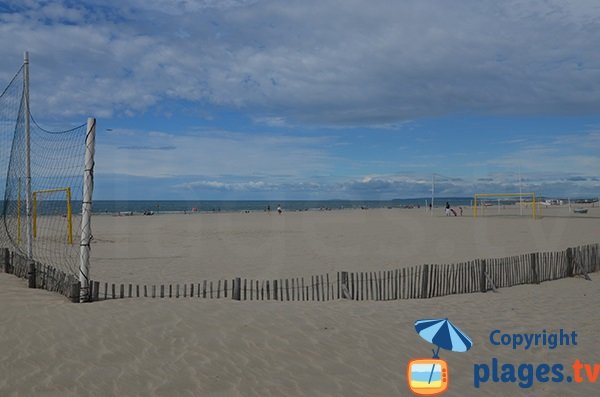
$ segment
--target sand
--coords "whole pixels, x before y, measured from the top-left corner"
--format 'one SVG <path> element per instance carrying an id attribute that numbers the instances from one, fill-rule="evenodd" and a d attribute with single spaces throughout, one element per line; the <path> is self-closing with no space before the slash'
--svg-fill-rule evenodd
<path id="1" fill-rule="evenodd" d="M 93 221 L 92 278 L 102 281 L 131 283 L 192 282 L 208 279 L 299 277 L 338 271 L 369 271 L 388 270 L 427 263 L 452 263 L 479 258 L 503 257 L 521 253 L 562 250 L 570 246 L 596 242 L 600 229 L 600 208 L 594 208 L 585 216 L 563 217 L 568 211 L 564 208 L 537 221 L 527 217 L 491 217 L 470 218 L 470 211 L 466 209 L 463 217 L 428 216 L 423 209 L 342 210 L 327 212 L 289 212 L 282 215 L 259 213 L 184 214 L 121 217 L 97 216 Z"/>
<path id="2" fill-rule="evenodd" d="M 440 352 L 450 367 L 450 388 L 446 396 L 596 396 L 598 384 L 537 383 L 530 389 L 522 389 L 515 384 L 487 383 L 477 390 L 473 385 L 474 363 L 490 363 L 494 356 L 502 363 L 561 363 L 569 366 L 573 361 L 600 362 L 600 344 L 597 339 L 600 322 L 594 305 L 600 297 L 598 274 L 592 274 L 593 281 L 575 278 L 503 289 L 496 293 L 460 295 L 432 299 L 379 302 L 239 302 L 228 300 L 168 299 L 128 299 L 73 305 L 57 294 L 27 289 L 25 281 L 0 272 L 0 396 L 410 396 L 406 383 L 406 365 L 411 358 L 431 357 L 431 345 L 417 336 L 412 323 L 421 318 L 448 317 L 475 342 L 469 353 Z M 95 217 L 94 274 L 109 281 L 164 280 L 186 281 L 188 277 L 303 275 L 324 271 L 381 269 L 430 262 L 442 263 L 477 257 L 499 256 L 536 250 L 557 250 L 572 245 L 596 242 L 600 226 L 596 218 L 550 218 L 534 221 L 518 218 L 491 218 L 483 219 L 428 217 L 416 210 L 361 210 L 320 213 L 289 213 L 282 216 L 261 214 L 161 215 L 154 217 Z M 579 345 L 552 350 L 539 346 L 528 351 L 492 346 L 487 338 L 496 327 L 506 332 L 577 331 Z"/>

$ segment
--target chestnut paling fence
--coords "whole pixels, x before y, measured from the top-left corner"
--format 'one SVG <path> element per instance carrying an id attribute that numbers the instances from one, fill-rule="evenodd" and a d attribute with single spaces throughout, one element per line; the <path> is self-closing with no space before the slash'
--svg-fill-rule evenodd
<path id="1" fill-rule="evenodd" d="M 582 276 L 589 279 L 588 274 L 600 270 L 600 245 L 593 244 L 569 248 L 563 251 L 533 253 L 502 258 L 480 259 L 454 264 L 428 264 L 383 271 L 355 272 L 341 272 L 282 279 L 257 280 L 237 277 L 217 280 L 201 280 L 195 283 L 171 284 L 118 284 L 91 280 L 89 292 L 83 297 L 83 301 L 94 301 L 125 298 L 171 298 L 230 299 L 242 301 L 325 301 L 343 299 L 360 301 L 367 300 L 383 301 L 388 300 L 431 298 L 455 294 L 482 292 L 523 284 L 536 284 L 546 281 L 576 276 Z M 28 279 L 29 287 L 58 292 L 75 302 L 80 302 L 80 283 L 74 276 L 51 266 L 27 260 L 19 254 L 4 248 L 1 256 L 4 272 Z"/>

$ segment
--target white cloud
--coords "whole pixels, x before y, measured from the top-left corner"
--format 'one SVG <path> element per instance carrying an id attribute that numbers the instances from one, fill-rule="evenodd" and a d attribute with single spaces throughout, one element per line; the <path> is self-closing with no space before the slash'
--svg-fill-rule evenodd
<path id="1" fill-rule="evenodd" d="M 261 179 L 235 178 L 225 177 L 184 182 L 172 186 L 173 191 L 220 192 L 225 195 L 236 194 L 243 194 L 235 197 L 272 197 L 284 193 L 288 198 L 345 199 L 383 199 L 431 197 L 431 176 L 383 175 L 372 175 L 363 177 L 338 180 L 327 178 L 317 183 L 313 181 L 294 181 L 265 177 Z M 539 195 L 554 197 L 574 197 L 578 196 L 595 197 L 598 193 L 597 187 L 598 179 L 590 176 L 563 174 L 558 176 L 532 173 L 524 175 L 520 186 L 518 174 L 496 173 L 481 178 L 469 179 L 437 180 L 435 186 L 435 197 L 468 197 L 477 192 L 498 193 L 514 193 L 519 191 L 520 187 L 525 191 L 534 191 Z"/>
<path id="2" fill-rule="evenodd" d="M 45 114 L 109 116 L 116 113 L 135 114 L 172 98 L 244 109 L 258 120 L 292 123 L 303 122 L 332 125 L 391 125 L 404 119 L 458 112 L 484 112 L 502 114 L 570 114 L 595 113 L 600 99 L 599 7 L 594 1 L 476 1 L 432 2 L 418 0 L 380 3 L 367 7 L 360 0 L 281 2 L 273 1 L 145 1 L 89 2 L 84 6 L 69 2 L 9 2 L 7 7 L 16 11 L 0 14 L 0 35 L 2 39 L 0 77 L 10 76 L 19 65 L 22 49 L 31 50 L 33 109 Z"/>

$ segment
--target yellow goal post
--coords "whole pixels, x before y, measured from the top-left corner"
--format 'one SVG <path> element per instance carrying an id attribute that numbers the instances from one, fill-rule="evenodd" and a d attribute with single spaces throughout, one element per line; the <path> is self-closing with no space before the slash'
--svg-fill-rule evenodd
<path id="1" fill-rule="evenodd" d="M 67 229 L 67 240 L 69 244 L 73 245 L 73 227 L 72 216 L 71 193 L 71 187 L 66 187 L 64 188 L 59 188 L 51 189 L 39 190 L 32 192 L 32 218 L 33 234 L 33 238 L 37 238 L 37 220 L 38 200 L 38 196 L 44 194 L 50 194 L 60 192 L 65 192 L 66 198 L 66 207 Z"/>
<path id="2" fill-rule="evenodd" d="M 513 197 L 522 199 L 523 198 L 530 198 L 530 202 L 532 207 L 532 218 L 535 219 L 537 218 L 537 207 L 536 194 L 533 192 L 529 192 L 525 193 L 480 193 L 474 194 L 473 211 L 473 216 L 476 217 L 478 216 L 478 210 L 479 202 L 483 201 L 482 198 L 501 198 Z M 522 202 L 519 202 L 519 205 L 522 205 Z"/>

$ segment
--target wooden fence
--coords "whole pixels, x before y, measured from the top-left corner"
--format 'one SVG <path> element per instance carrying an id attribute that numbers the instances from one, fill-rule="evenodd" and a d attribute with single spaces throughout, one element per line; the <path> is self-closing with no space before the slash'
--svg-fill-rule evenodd
<path id="1" fill-rule="evenodd" d="M 249 301 L 328 301 L 337 299 L 382 301 L 389 300 L 430 298 L 456 294 L 483 292 L 523 284 L 537 284 L 541 282 L 580 275 L 588 278 L 588 274 L 600 270 L 600 246 L 596 244 L 571 248 L 558 252 L 534 253 L 503 258 L 483 259 L 453 264 L 423 265 L 379 272 L 347 272 L 282 279 L 261 280 L 236 278 L 213 281 L 205 280 L 198 283 L 141 285 L 137 284 L 118 284 L 90 280 L 86 301 L 127 298 L 172 298 L 229 299 Z M 75 301 L 79 295 L 79 284 L 72 275 L 67 275 L 51 267 L 35 264 L 28 272 L 24 259 L 15 254 L 9 254 L 8 259 L 12 272 L 21 277 L 29 275 L 31 284 L 32 270 L 35 278 L 35 287 L 57 291 Z"/>
<path id="2" fill-rule="evenodd" d="M 73 275 L 64 272 L 51 266 L 27 260 L 26 258 L 7 249 L 0 249 L 0 260 L 2 260 L 2 268 L 5 273 L 13 274 L 18 277 L 28 279 L 28 284 L 30 288 L 38 288 L 60 293 L 74 302 L 79 302 L 80 298 L 80 285 L 78 279 Z"/>

